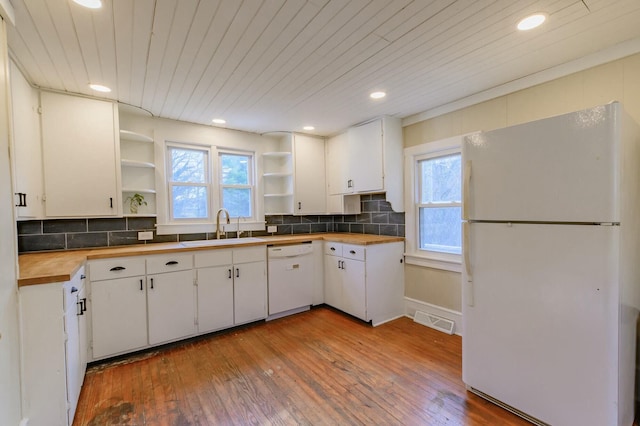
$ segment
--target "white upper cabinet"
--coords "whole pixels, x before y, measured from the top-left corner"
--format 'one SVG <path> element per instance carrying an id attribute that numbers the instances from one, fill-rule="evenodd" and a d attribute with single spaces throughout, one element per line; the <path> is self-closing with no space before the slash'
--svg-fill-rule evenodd
<path id="1" fill-rule="evenodd" d="M 117 131 L 118 125 L 117 107 L 115 103 L 47 92 L 41 92 L 42 120 L 42 139 L 45 191 L 45 211 L 47 216 L 56 217 L 115 216 L 121 214 L 120 173 L 118 137 Z"/>
<path id="2" fill-rule="evenodd" d="M 38 91 L 30 86 L 12 61 L 10 69 L 11 76 L 12 124 L 13 130 L 11 143 L 14 177 L 14 191 L 16 211 L 19 219 L 44 217 L 43 196 L 44 191 L 42 167 L 42 156 Z"/>
<path id="3" fill-rule="evenodd" d="M 325 167 L 325 143 L 324 139 L 297 134 L 293 135 L 294 145 L 294 209 L 293 213 L 298 215 L 309 214 L 324 214 L 326 211 L 326 190 Z"/>
<path id="4" fill-rule="evenodd" d="M 387 201 L 391 203 L 394 211 L 403 211 L 403 161 L 402 130 L 400 120 L 392 117 L 384 117 L 363 125 L 351 128 L 346 132 L 329 139 L 326 146 L 327 180 L 328 197 L 331 205 L 335 205 L 336 195 L 385 192 Z"/>
<path id="5" fill-rule="evenodd" d="M 347 177 L 347 192 L 368 192 L 381 191 L 384 189 L 383 152 L 383 141 L 382 124 L 381 120 L 377 120 L 360 126 L 350 128 L 347 133 L 348 141 L 348 147 L 349 173 Z"/>

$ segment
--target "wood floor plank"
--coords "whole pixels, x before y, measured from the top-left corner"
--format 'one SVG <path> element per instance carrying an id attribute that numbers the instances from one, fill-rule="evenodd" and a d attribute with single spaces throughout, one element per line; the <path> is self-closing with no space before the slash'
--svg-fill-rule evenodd
<path id="1" fill-rule="evenodd" d="M 444 334 L 402 318 L 374 328 L 367 324 L 329 308 L 321 307 L 307 312 L 269 322 L 262 322 L 194 339 L 115 361 L 91 366 L 88 370 L 73 425 L 223 425 L 242 424 L 277 425 L 350 425 L 373 424 L 406 425 L 528 425 L 524 420 L 466 391 L 461 379 L 461 337 Z"/>

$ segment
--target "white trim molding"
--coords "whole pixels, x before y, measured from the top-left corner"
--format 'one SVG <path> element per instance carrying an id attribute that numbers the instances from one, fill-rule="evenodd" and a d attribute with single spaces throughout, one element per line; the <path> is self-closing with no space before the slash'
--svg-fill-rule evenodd
<path id="1" fill-rule="evenodd" d="M 462 317 L 462 313 L 460 312 L 411 298 L 405 297 L 405 315 L 413 320 L 416 311 L 421 311 L 435 315 L 436 315 L 454 322 L 454 334 L 461 336 L 463 335 Z"/>

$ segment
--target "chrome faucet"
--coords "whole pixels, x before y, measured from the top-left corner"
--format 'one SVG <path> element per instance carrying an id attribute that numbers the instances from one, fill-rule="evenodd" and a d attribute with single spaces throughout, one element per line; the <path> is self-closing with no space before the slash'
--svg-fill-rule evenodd
<path id="1" fill-rule="evenodd" d="M 241 217 L 239 215 L 237 218 L 237 238 L 240 238 L 242 233 L 242 231 L 240 229 L 240 221 Z"/>
<path id="2" fill-rule="evenodd" d="M 217 211 L 216 218 L 216 238 L 220 240 L 220 233 L 221 235 L 220 226 L 220 215 L 223 211 L 224 212 L 226 216 L 226 223 L 230 225 L 230 218 L 229 214 L 227 210 L 223 208 L 221 208 Z"/>

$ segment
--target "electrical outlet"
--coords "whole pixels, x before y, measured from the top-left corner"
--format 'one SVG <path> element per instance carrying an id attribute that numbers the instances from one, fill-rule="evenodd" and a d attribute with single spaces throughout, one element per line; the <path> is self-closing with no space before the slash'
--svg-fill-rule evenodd
<path id="1" fill-rule="evenodd" d="M 144 231 L 142 232 L 138 232 L 138 240 L 142 241 L 151 240 L 153 239 L 153 231 Z"/>
<path id="2" fill-rule="evenodd" d="M 272 233 L 276 233 L 277 231 L 277 226 L 268 226 L 267 228 L 267 232 Z"/>

